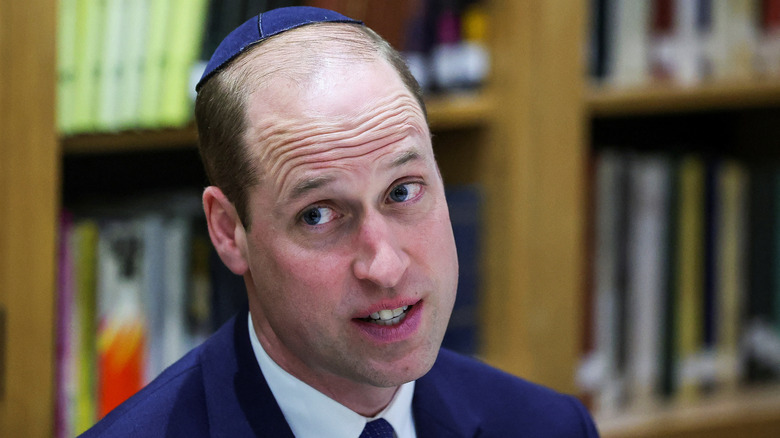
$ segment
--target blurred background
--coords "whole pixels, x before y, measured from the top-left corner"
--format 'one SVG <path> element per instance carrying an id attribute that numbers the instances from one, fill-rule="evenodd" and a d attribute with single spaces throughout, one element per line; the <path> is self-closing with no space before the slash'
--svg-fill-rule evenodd
<path id="1" fill-rule="evenodd" d="M 326 7 L 364 21 L 401 51 L 424 89 L 436 154 L 445 180 L 461 270 L 457 301 L 444 346 L 479 358 L 509 372 L 580 397 L 593 412 L 604 437 L 775 437 L 780 421 L 780 0 L 93 0 L 0 0 L 0 293 L 0 436 L 72 436 L 81 432 L 215 330 L 244 303 L 243 281 L 226 270 L 210 248 L 200 207 L 200 191 L 208 184 L 199 161 L 192 112 L 195 85 L 211 53 L 229 31 L 262 10 L 298 4 Z"/>

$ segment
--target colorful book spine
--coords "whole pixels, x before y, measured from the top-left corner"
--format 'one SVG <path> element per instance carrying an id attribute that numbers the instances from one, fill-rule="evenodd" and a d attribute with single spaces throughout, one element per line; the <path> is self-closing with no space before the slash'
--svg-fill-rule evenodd
<path id="1" fill-rule="evenodd" d="M 680 167 L 680 203 L 678 223 L 679 231 L 678 254 L 677 258 L 679 274 L 677 278 L 677 317 L 676 324 L 678 359 L 680 363 L 678 370 L 679 387 L 678 398 L 687 402 L 697 400 L 700 389 L 698 361 L 703 341 L 703 297 L 704 201 L 704 165 L 700 158 L 690 156 L 682 159 Z"/>
<path id="2" fill-rule="evenodd" d="M 73 427 L 76 435 L 82 433 L 97 421 L 97 404 L 96 400 L 97 388 L 96 344 L 97 324 L 97 260 L 99 233 L 97 222 L 87 219 L 79 219 L 74 226 L 71 244 L 74 257 L 75 299 L 73 322 L 73 344 L 77 350 L 77 356 L 75 370 L 75 394 Z"/>

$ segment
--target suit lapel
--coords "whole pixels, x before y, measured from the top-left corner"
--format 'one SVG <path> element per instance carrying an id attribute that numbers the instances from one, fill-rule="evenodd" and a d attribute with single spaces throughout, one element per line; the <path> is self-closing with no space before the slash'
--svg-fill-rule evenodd
<path id="1" fill-rule="evenodd" d="M 441 356 L 429 373 L 416 381 L 412 407 L 417 437 L 430 437 L 455 438 L 476 437 L 479 433 L 479 419 L 473 416 L 467 406 L 462 404 L 458 397 L 450 393 L 453 385 L 460 382 L 448 382 L 440 372 L 441 366 Z"/>
<path id="2" fill-rule="evenodd" d="M 247 312 L 241 312 L 233 320 L 220 330 L 203 350 L 202 365 L 211 433 L 215 437 L 231 437 L 244 436 L 293 438 L 293 435 L 261 372 L 253 353 L 248 335 Z"/>

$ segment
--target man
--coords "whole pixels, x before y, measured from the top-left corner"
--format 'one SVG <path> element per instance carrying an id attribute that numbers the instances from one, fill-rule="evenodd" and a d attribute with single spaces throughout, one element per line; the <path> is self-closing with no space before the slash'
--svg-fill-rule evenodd
<path id="1" fill-rule="evenodd" d="M 598 435 L 588 414 L 576 400 L 526 382 L 440 348 L 455 298 L 458 266 L 441 176 L 435 161 L 419 88 L 396 52 L 362 24 L 332 12 L 313 8 L 285 8 L 265 13 L 239 27 L 218 48 L 198 86 L 196 112 L 202 157 L 213 186 L 206 188 L 202 197 L 211 240 L 227 267 L 246 281 L 249 311 L 238 316 L 98 424 L 86 436 L 450 437 L 463 436 L 594 437 Z"/>

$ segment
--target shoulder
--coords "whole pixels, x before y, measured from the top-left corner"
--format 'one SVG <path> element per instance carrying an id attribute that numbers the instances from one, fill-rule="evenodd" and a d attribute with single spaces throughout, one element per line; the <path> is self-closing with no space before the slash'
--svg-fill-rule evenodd
<path id="1" fill-rule="evenodd" d="M 195 437 L 208 430 L 204 390 L 200 360 L 201 347 L 190 352 L 162 373 L 147 386 L 111 412 L 81 437 L 180 436 Z"/>
<path id="2" fill-rule="evenodd" d="M 530 382 L 487 365 L 477 360 L 443 349 L 430 372 L 419 381 L 425 386 L 434 387 L 454 410 L 463 413 L 467 412 L 479 421 L 485 437 L 502 432 L 523 430 L 525 436 L 564 437 L 596 437 L 597 433 L 590 415 L 585 408 L 576 398 Z"/>

